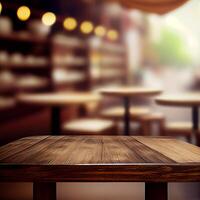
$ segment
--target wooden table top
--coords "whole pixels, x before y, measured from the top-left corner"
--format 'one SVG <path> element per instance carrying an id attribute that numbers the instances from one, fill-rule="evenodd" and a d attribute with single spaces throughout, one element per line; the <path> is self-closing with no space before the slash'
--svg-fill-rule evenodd
<path id="1" fill-rule="evenodd" d="M 30 104 L 46 106 L 64 106 L 69 104 L 72 105 L 86 104 L 92 102 L 98 101 L 101 99 L 100 95 L 94 93 L 84 92 L 70 92 L 68 93 L 50 93 L 32 94 L 23 94 L 18 96 L 17 98 L 20 103 Z"/>
<path id="2" fill-rule="evenodd" d="M 172 106 L 186 106 L 184 107 L 191 106 L 200 106 L 200 93 L 189 93 L 187 94 L 179 94 L 163 95 L 157 98 L 156 97 L 156 102 L 161 105 Z"/>
<path id="3" fill-rule="evenodd" d="M 57 182 L 72 181 L 100 181 L 104 182 L 109 181 L 161 182 L 180 181 L 178 182 L 193 181 L 200 181 L 200 148 L 191 144 L 181 141 L 169 138 L 157 137 L 144 137 L 140 136 L 136 137 L 128 136 L 37 136 L 24 138 L 0 147 L 0 181 L 53 181 Z"/>
<path id="4" fill-rule="evenodd" d="M 125 87 L 119 87 L 107 88 L 99 90 L 99 92 L 105 95 L 116 96 L 148 96 L 160 94 L 162 92 L 161 90 L 157 88 L 135 87 L 123 86 Z"/>

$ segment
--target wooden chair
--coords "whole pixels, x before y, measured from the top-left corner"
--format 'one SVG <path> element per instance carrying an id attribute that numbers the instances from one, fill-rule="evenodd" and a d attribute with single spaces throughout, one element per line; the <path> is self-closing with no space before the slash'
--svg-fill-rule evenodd
<path id="1" fill-rule="evenodd" d="M 67 134 L 84 135 L 113 135 L 117 133 L 117 128 L 116 124 L 112 121 L 110 120 L 102 119 L 96 118 L 98 119 L 92 118 L 82 118 L 84 119 L 79 119 L 75 120 L 65 123 L 63 127 L 63 131 Z"/>

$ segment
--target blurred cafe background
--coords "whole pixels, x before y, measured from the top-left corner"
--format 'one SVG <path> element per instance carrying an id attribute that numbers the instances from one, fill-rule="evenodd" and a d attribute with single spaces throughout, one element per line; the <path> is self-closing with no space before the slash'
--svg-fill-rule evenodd
<path id="1" fill-rule="evenodd" d="M 191 0 L 182 6 L 166 14 L 161 15 L 136 9 L 124 8 L 119 4 L 112 1 L 108 2 L 97 0 L 31 0 L 0 0 L 0 146 L 21 137 L 50 134 L 50 111 L 49 107 L 25 105 L 18 102 L 17 97 L 22 94 L 29 94 L 55 92 L 67 93 L 72 92 L 95 92 L 102 88 L 122 85 L 143 86 L 161 88 L 167 93 L 189 92 L 199 90 L 200 86 L 200 28 L 199 24 L 200 14 L 200 0 Z M 111 200 L 125 199 L 143 199 L 143 183 L 100 183 L 96 184 L 84 183 L 67 183 L 58 185 L 59 195 L 58 200 L 100 199 Z M 122 124 L 120 119 L 121 103 L 119 99 L 104 96 L 100 103 L 89 103 L 85 105 L 75 105 L 67 106 L 62 109 L 61 118 L 62 124 L 66 124 L 92 115 L 99 119 L 110 120 L 114 123 L 113 131 L 119 136 L 122 131 Z M 190 121 L 190 109 L 184 108 L 169 108 L 156 105 L 152 99 L 133 98 L 132 103 L 135 107 L 133 114 L 140 114 L 148 112 L 156 115 L 152 120 L 156 122 L 151 131 L 153 135 L 159 135 L 159 126 L 177 119 L 183 122 Z M 31 200 L 31 184 L 16 184 L 0 183 L 0 200 Z M 194 200 L 199 199 L 200 195 L 199 184 L 177 184 L 175 188 L 170 183 L 170 190 L 174 191 L 170 199 L 177 200 L 183 200 L 187 199 Z M 143 121 L 137 120 L 131 124 L 132 135 L 141 134 L 141 130 L 145 129 Z M 194 142 L 192 138 L 179 135 L 181 139 Z M 61 134 L 69 134 L 64 129 Z M 98 125 L 93 124 L 93 130 Z M 82 125 L 87 128 L 88 124 Z"/>

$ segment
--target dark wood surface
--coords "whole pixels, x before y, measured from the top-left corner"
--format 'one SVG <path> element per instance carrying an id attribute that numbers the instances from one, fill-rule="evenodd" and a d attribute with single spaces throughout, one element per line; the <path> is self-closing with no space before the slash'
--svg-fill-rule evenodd
<path id="1" fill-rule="evenodd" d="M 169 138 L 151 137 L 113 136 L 39 136 L 24 138 L 1 147 L 0 150 L 0 181 L 19 181 L 42 182 L 82 181 L 116 181 L 155 182 L 175 182 L 200 181 L 200 148 L 185 142 Z"/>

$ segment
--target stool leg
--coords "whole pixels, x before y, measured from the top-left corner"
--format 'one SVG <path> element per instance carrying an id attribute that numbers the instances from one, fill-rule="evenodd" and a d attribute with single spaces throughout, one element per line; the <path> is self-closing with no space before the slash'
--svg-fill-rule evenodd
<path id="1" fill-rule="evenodd" d="M 168 198 L 168 184 L 166 183 L 145 183 L 145 200 L 167 200 Z"/>
<path id="2" fill-rule="evenodd" d="M 146 121 L 142 121 L 141 124 L 141 134 L 144 136 L 148 136 L 152 134 L 151 126 L 150 122 Z"/>
<path id="3" fill-rule="evenodd" d="M 159 121 L 159 130 L 158 135 L 165 135 L 165 127 L 164 129 L 165 125 L 165 120 L 163 119 Z"/>
<path id="4" fill-rule="evenodd" d="M 195 105 L 192 109 L 192 115 L 193 129 L 193 134 L 194 134 L 196 138 L 196 142 L 199 147 L 200 145 L 200 139 L 198 134 L 199 124 L 199 118 L 198 107 L 196 106 Z"/>
<path id="5" fill-rule="evenodd" d="M 53 108 L 52 106 L 51 121 L 51 134 L 54 135 L 60 135 L 61 133 L 61 126 L 60 128 L 61 124 L 61 118 L 60 113 L 61 115 L 60 110 L 60 108 L 56 106 L 54 106 Z"/>
<path id="6" fill-rule="evenodd" d="M 192 143 L 192 140 L 191 136 L 186 136 L 186 139 L 188 143 Z"/>
<path id="7" fill-rule="evenodd" d="M 46 183 L 34 182 L 33 185 L 33 200 L 56 200 L 56 183 L 54 182 L 50 183 Z"/>
<path id="8" fill-rule="evenodd" d="M 129 97 L 124 97 L 124 110 L 125 108 L 124 115 L 124 135 L 129 135 L 130 133 L 130 101 Z"/>

